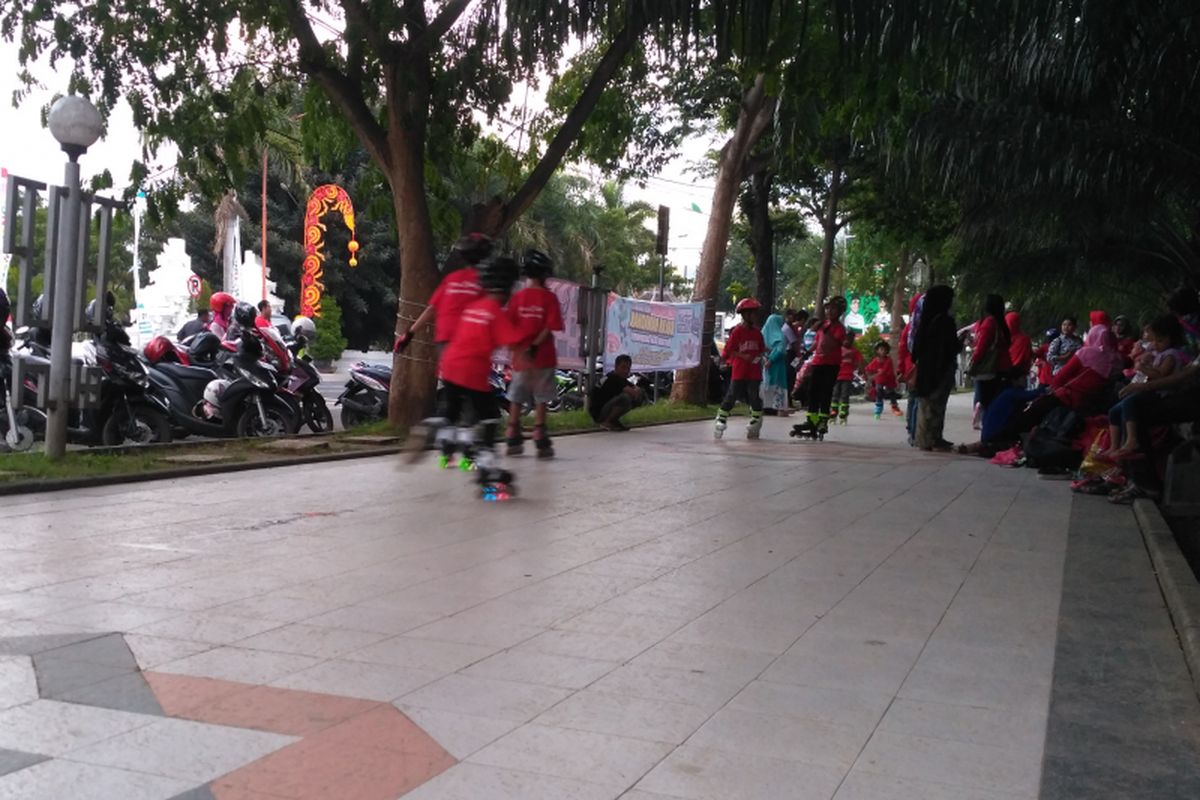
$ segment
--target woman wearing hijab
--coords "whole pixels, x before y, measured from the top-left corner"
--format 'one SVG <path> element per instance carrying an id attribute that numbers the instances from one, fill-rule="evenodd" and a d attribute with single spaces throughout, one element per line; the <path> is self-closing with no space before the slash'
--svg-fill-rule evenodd
<path id="1" fill-rule="evenodd" d="M 982 315 L 975 327 L 975 342 L 968 373 L 974 378 L 976 390 L 977 414 L 981 415 L 1000 392 L 1007 387 L 1012 368 L 1009 353 L 1011 338 L 1005 317 L 1004 302 L 1001 296 L 989 293 L 986 298 Z"/>
<path id="2" fill-rule="evenodd" d="M 946 404 L 953 387 L 959 347 L 956 322 L 950 312 L 954 294 L 952 287 L 940 285 L 931 288 L 925 295 L 919 324 L 912 349 L 912 357 L 916 371 L 914 395 L 919 398 L 917 417 L 916 444 L 924 451 L 938 450 L 947 451 L 954 446 L 943 437 Z"/>
<path id="3" fill-rule="evenodd" d="M 1010 335 L 1009 358 L 1012 368 L 1012 381 L 1018 388 L 1025 388 L 1034 359 L 1034 354 L 1031 339 L 1021 328 L 1021 318 L 1019 312 L 1011 311 L 1005 315 L 1005 321 Z"/>
<path id="4" fill-rule="evenodd" d="M 771 314 L 764 323 L 762 333 L 766 349 L 767 362 L 763 372 L 761 392 L 766 413 L 785 414 L 787 409 L 789 346 L 784 332 L 785 322 L 780 314 Z"/>

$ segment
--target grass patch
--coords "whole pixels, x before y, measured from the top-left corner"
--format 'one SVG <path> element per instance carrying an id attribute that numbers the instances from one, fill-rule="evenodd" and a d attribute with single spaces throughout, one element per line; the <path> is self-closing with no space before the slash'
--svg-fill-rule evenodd
<path id="1" fill-rule="evenodd" d="M 715 407 L 680 404 L 662 402 L 633 409 L 621 419 L 623 423 L 632 427 L 666 423 L 702 420 L 715 417 Z M 577 410 L 546 415 L 550 432 L 563 432 L 599 429 L 586 410 Z M 532 417 L 525 417 L 526 425 L 532 425 Z"/>
<path id="2" fill-rule="evenodd" d="M 180 451 L 161 451 L 148 449 L 119 453 L 98 453 L 83 451 L 69 451 L 61 460 L 50 461 L 41 452 L 0 454 L 0 482 L 73 478 L 148 473 L 161 470 L 177 468 L 184 465 L 169 462 L 163 459 L 176 454 Z M 228 458 L 221 463 L 242 462 L 251 456 L 247 450 L 229 447 L 189 449 L 187 453 L 216 453 Z"/>

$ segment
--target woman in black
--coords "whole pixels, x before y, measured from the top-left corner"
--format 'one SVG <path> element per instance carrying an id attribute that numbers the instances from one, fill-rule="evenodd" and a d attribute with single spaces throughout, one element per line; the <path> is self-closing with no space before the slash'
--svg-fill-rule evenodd
<path id="1" fill-rule="evenodd" d="M 960 345 L 957 336 L 957 326 L 950 311 L 954 295 L 953 288 L 943 285 L 931 287 L 925 296 L 923 310 L 912 354 L 917 373 L 913 395 L 919 398 L 916 443 L 923 450 L 949 450 L 954 446 L 943 437 L 946 405 L 953 387 Z"/>

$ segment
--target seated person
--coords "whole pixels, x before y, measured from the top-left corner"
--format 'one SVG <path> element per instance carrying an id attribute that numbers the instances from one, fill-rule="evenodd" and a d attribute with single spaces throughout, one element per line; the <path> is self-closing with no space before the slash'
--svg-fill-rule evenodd
<path id="1" fill-rule="evenodd" d="M 641 390 L 627 381 L 632 367 L 632 357 L 623 354 L 616 358 L 613 369 L 601 384 L 594 389 L 590 398 L 589 411 L 594 420 L 607 430 L 614 431 L 625 431 L 629 428 L 621 422 L 620 418 L 630 411 L 640 399 Z"/>
<path id="2" fill-rule="evenodd" d="M 1184 337 L 1183 327 L 1174 316 L 1167 314 L 1159 317 L 1146 326 L 1144 337 L 1151 347 L 1135 360 L 1132 382 L 1136 384 L 1168 377 L 1193 360 L 1182 348 Z M 1140 450 L 1138 435 L 1140 405 L 1142 401 L 1142 395 L 1132 395 L 1124 398 L 1109 410 L 1109 448 L 1098 455 L 1108 460 L 1120 460 L 1131 457 Z"/>

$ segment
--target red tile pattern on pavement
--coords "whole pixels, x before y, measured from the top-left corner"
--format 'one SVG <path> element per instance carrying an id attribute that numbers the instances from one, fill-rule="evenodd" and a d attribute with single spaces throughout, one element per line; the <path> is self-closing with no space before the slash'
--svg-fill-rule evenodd
<path id="1" fill-rule="evenodd" d="M 213 781 L 208 787 L 217 800 L 304 800 L 334 797 L 389 800 L 405 793 L 448 769 L 457 761 L 418 726 L 391 704 L 318 693 L 253 685 L 214 679 L 145 671 L 145 677 L 167 715 L 195 721 L 292 735 L 304 738 Z"/>

